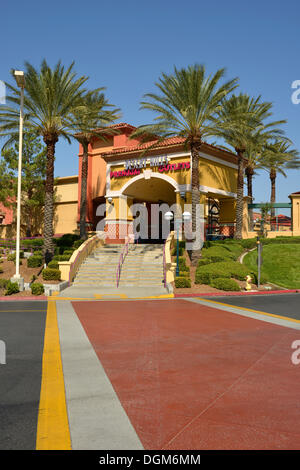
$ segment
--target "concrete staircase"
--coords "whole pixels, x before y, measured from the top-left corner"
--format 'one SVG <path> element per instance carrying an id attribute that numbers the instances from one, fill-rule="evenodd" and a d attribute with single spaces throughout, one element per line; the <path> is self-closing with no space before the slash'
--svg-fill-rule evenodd
<path id="1" fill-rule="evenodd" d="M 144 288 L 150 287 L 159 288 L 163 288 L 163 245 L 142 244 L 140 245 L 130 245 L 129 250 L 122 267 L 119 285 L 119 290 L 126 287 L 137 288 L 139 287 Z M 95 250 L 81 265 L 72 286 L 81 287 L 116 287 L 116 273 L 121 253 L 125 245 L 105 245 Z"/>
<path id="2" fill-rule="evenodd" d="M 129 251 L 125 259 L 122 269 L 120 279 L 119 287 L 163 287 L 163 245 L 143 244 L 145 245 L 134 245 L 129 247 Z"/>
<path id="3" fill-rule="evenodd" d="M 105 245 L 91 253 L 81 265 L 72 285 L 79 287 L 89 286 L 114 287 L 116 286 L 116 272 L 119 261 L 120 255 L 124 246 L 125 245 Z"/>

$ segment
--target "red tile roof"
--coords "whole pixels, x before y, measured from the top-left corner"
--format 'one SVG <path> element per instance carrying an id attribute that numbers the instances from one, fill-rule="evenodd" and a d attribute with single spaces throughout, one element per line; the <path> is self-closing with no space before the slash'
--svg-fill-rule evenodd
<path id="1" fill-rule="evenodd" d="M 122 153 L 141 151 L 147 149 L 151 147 L 155 149 L 163 148 L 178 145 L 182 145 L 186 139 L 182 137 L 171 137 L 159 142 L 156 140 L 140 144 L 140 145 L 121 147 L 112 150 L 108 152 L 103 152 L 102 155 L 105 156 L 109 156 Z M 203 143 L 203 145 L 212 149 L 221 151 L 230 156 L 236 157 L 236 155 L 232 153 L 213 145 L 207 143 Z"/>

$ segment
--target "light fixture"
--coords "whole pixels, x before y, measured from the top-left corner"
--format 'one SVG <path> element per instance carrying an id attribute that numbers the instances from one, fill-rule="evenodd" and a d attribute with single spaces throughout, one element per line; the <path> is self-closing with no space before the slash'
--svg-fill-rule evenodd
<path id="1" fill-rule="evenodd" d="M 108 197 L 107 200 L 109 204 L 113 204 L 113 198 L 112 197 Z"/>
<path id="2" fill-rule="evenodd" d="M 164 216 L 165 220 L 170 221 L 172 220 L 174 216 L 173 217 L 173 213 L 170 211 L 169 211 L 165 213 Z"/>
<path id="3" fill-rule="evenodd" d="M 14 75 L 16 82 L 18 86 L 18 87 L 23 88 L 25 87 L 25 78 L 24 73 L 23 71 L 15 70 L 14 71 Z"/>
<path id="4" fill-rule="evenodd" d="M 180 194 L 181 198 L 185 200 L 186 196 L 186 192 L 184 191 L 180 191 Z"/>
<path id="5" fill-rule="evenodd" d="M 184 222 L 191 220 L 191 216 L 192 217 L 190 212 L 186 211 L 184 213 L 183 211 L 182 217 Z"/>

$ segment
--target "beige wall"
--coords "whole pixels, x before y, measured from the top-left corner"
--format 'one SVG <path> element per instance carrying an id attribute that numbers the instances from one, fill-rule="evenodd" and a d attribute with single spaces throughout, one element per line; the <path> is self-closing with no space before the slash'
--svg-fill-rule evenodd
<path id="1" fill-rule="evenodd" d="M 73 233 L 77 228 L 78 200 L 78 176 L 73 176 L 71 177 L 66 177 L 58 178 L 55 188 L 55 202 L 54 225 L 54 234 Z"/>

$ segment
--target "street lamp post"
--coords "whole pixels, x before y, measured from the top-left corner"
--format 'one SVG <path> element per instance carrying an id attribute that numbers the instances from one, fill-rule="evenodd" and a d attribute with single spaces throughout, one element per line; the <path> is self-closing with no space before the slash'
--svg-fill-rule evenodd
<path id="1" fill-rule="evenodd" d="M 14 75 L 17 85 L 20 89 L 20 111 L 19 134 L 19 147 L 18 170 L 18 178 L 17 201 L 17 222 L 16 245 L 16 273 L 12 279 L 13 282 L 18 282 L 20 291 L 24 289 L 24 279 L 20 275 L 19 267 L 20 259 L 20 229 L 21 207 L 21 187 L 22 157 L 23 135 L 23 115 L 24 99 L 25 77 L 23 71 L 14 70 Z"/>
<path id="2" fill-rule="evenodd" d="M 175 220 L 176 224 L 177 242 L 176 255 L 176 277 L 178 277 L 180 273 L 179 272 L 179 233 L 180 227 L 182 222 L 184 223 L 190 220 L 191 220 L 191 214 L 188 212 L 184 212 L 182 215 L 182 220 L 181 219 L 177 219 Z M 174 216 L 172 212 L 168 211 L 164 214 L 165 220 L 171 221 L 172 220 Z"/>

